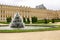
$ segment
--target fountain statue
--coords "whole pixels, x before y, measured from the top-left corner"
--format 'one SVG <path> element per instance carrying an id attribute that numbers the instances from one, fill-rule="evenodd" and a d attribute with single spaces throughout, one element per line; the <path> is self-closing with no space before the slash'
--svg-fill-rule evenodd
<path id="1" fill-rule="evenodd" d="M 14 15 L 14 19 L 13 17 L 12 20 L 9 26 L 12 28 L 24 28 L 24 25 L 23 20 L 19 13 L 17 13 Z"/>

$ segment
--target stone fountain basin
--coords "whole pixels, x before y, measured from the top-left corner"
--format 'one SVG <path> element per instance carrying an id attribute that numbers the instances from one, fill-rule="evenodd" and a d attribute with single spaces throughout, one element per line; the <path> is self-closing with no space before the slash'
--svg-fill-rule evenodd
<path id="1" fill-rule="evenodd" d="M 0 26 L 0 30 L 14 30 L 19 29 L 26 30 L 37 29 L 41 29 L 50 28 L 52 27 L 48 27 L 38 26 L 26 26 L 23 28 L 12 28 L 8 26 Z"/>
<path id="2" fill-rule="evenodd" d="M 37 29 L 42 29 L 55 27 L 56 26 L 50 26 L 38 25 L 32 25 L 34 24 L 30 25 L 30 23 L 28 26 L 28 24 L 23 28 L 13 28 L 9 27 L 9 24 L 0 24 L 0 30 L 14 30 L 19 29 L 26 30 Z"/>

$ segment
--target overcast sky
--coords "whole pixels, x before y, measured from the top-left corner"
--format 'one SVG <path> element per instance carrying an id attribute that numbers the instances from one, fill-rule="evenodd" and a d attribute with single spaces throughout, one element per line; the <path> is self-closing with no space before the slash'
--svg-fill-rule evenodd
<path id="1" fill-rule="evenodd" d="M 13 5 L 22 6 L 20 5 L 24 6 L 28 6 L 29 8 L 29 6 L 34 8 L 36 5 L 44 4 L 44 5 L 47 9 L 60 10 L 60 0 L 0 0 L 0 4 Z"/>

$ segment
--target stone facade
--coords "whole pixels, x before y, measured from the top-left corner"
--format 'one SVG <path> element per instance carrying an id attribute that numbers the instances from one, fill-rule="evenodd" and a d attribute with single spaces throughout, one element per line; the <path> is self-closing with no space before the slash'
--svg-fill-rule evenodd
<path id="1" fill-rule="evenodd" d="M 27 7 L 17 6 L 4 5 L 0 5 L 0 22 L 6 22 L 6 18 L 8 17 L 12 17 L 13 19 L 14 14 L 17 12 L 19 12 L 21 16 L 27 18 L 27 17 L 32 18 L 30 17 L 35 16 L 39 19 L 37 20 L 44 19 L 51 19 L 55 18 L 53 19 L 60 18 L 60 11 L 56 11 L 44 9 L 40 9 Z"/>

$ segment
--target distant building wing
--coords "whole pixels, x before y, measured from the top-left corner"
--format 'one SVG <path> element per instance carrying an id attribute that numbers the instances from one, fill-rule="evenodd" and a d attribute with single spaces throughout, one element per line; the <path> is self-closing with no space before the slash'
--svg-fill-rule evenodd
<path id="1" fill-rule="evenodd" d="M 41 9 L 46 9 L 46 7 L 42 4 L 37 6 L 36 7 L 36 8 Z"/>

